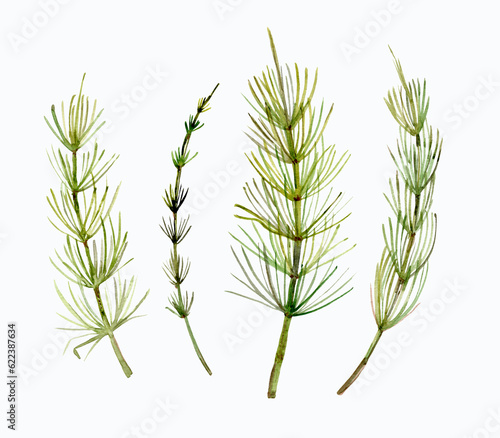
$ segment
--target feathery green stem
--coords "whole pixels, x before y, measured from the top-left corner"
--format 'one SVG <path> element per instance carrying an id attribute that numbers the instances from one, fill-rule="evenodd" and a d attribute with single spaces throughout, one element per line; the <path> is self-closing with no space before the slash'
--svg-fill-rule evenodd
<path id="1" fill-rule="evenodd" d="M 350 291 L 345 289 L 351 278 L 344 278 L 345 272 L 333 279 L 338 267 L 333 263 L 350 248 L 340 251 L 339 246 L 347 239 L 337 240 L 340 224 L 348 215 L 340 215 L 342 204 L 342 194 L 332 198 L 333 189 L 328 189 L 323 197 L 320 193 L 329 186 L 345 165 L 349 157 L 346 152 L 339 156 L 334 145 L 325 146 L 323 134 L 333 109 L 333 104 L 325 114 L 323 103 L 318 112 L 313 108 L 312 102 L 317 80 L 317 70 L 309 89 L 309 73 L 306 68 L 302 77 L 296 64 L 293 70 L 287 65 L 283 68 L 280 64 L 272 36 L 268 30 L 275 70 L 268 69 L 248 84 L 254 101 L 249 103 L 258 115 L 250 116 L 252 123 L 248 136 L 259 149 L 246 155 L 259 177 L 243 188 L 250 206 L 236 205 L 239 210 L 238 219 L 251 222 L 256 236 L 241 228 L 249 242 L 234 237 L 241 245 L 242 259 L 233 251 L 244 277 L 236 279 L 256 296 L 250 296 L 232 291 L 227 292 L 253 300 L 283 313 L 285 318 L 269 382 L 268 398 L 275 397 L 288 337 L 289 326 L 293 317 L 313 313 L 329 305 Z M 258 270 L 249 257 L 252 253 L 261 264 Z"/>
<path id="2" fill-rule="evenodd" d="M 384 195 L 396 218 L 395 225 L 389 217 L 388 226 L 382 227 L 385 244 L 380 262 L 377 266 L 372 301 L 373 313 L 379 330 L 366 355 L 354 372 L 338 391 L 339 395 L 343 394 L 357 379 L 366 365 L 383 332 L 399 323 L 415 309 L 426 280 L 428 268 L 428 261 L 433 250 L 436 236 L 437 218 L 430 210 L 434 189 L 436 169 L 441 155 L 442 143 L 438 132 L 434 134 L 426 119 L 429 106 L 429 99 L 426 95 L 426 80 L 422 87 L 419 81 L 406 82 L 401 64 L 393 54 L 395 66 L 401 83 L 400 87 L 389 92 L 385 101 L 389 110 L 399 125 L 400 137 L 396 155 L 389 151 L 398 170 L 395 179 L 390 181 L 390 195 Z M 400 173 L 404 184 L 403 190 L 400 183 Z"/>
<path id="3" fill-rule="evenodd" d="M 53 191 L 47 199 L 59 222 L 58 226 L 51 220 L 56 229 L 66 234 L 65 259 L 56 252 L 58 264 L 51 259 L 52 264 L 71 282 L 77 284 L 80 290 L 80 296 L 76 298 L 69 284 L 72 304 L 67 300 L 55 284 L 56 290 L 71 317 L 60 315 L 74 326 L 63 330 L 81 331 L 83 334 L 70 339 L 66 347 L 76 338 L 87 337 L 86 341 L 74 347 L 73 352 L 80 359 L 78 349 L 89 344 L 93 344 L 89 350 L 87 356 L 103 337 L 109 337 L 113 349 L 126 376 L 130 377 L 132 372 L 124 358 L 116 339 L 114 333 L 122 324 L 138 316 L 133 316 L 148 294 L 149 290 L 135 307 L 129 312 L 135 286 L 134 276 L 129 283 L 114 279 L 115 296 L 110 300 L 106 291 L 104 300 L 100 287 L 131 260 L 121 264 L 127 242 L 127 234 L 121 235 L 121 218 L 116 230 L 109 216 L 119 189 L 106 207 L 108 187 L 99 202 L 96 183 L 103 177 L 118 157 L 114 155 L 104 164 L 99 164 L 105 152 L 98 153 L 98 146 L 96 141 L 93 153 L 81 153 L 81 161 L 78 160 L 78 152 L 98 131 L 104 123 L 97 124 L 102 110 L 96 115 L 96 101 L 89 119 L 89 100 L 82 94 L 84 75 L 78 96 L 74 95 L 71 99 L 66 123 L 64 104 L 61 105 L 63 121 L 60 125 L 54 106 L 50 109 L 55 127 L 45 118 L 50 129 L 58 139 L 71 152 L 71 159 L 62 155 L 61 150 L 48 156 L 52 166 L 61 180 L 61 197 L 59 201 Z M 85 289 L 92 289 L 97 305 L 97 310 L 89 303 Z M 90 241 L 101 229 L 103 234 L 100 254 L 95 240 Z M 89 199 L 84 192 L 91 188 L 93 194 Z M 106 229 L 105 220 L 109 221 L 110 237 Z"/>
<path id="4" fill-rule="evenodd" d="M 172 248 L 170 260 L 164 264 L 163 269 L 175 289 L 169 299 L 172 308 L 167 307 L 171 312 L 185 320 L 187 329 L 196 353 L 209 375 L 212 374 L 198 346 L 188 321 L 188 317 L 194 298 L 194 293 L 189 297 L 188 293 L 182 294 L 181 285 L 184 281 L 189 271 L 190 266 L 189 259 L 185 262 L 178 252 L 178 245 L 186 236 L 191 228 L 188 224 L 189 217 L 179 222 L 178 212 L 187 197 L 188 189 L 184 190 L 181 185 L 181 176 L 183 167 L 195 157 L 197 153 L 191 157 L 188 148 L 192 133 L 204 126 L 198 121 L 200 114 L 210 109 L 209 103 L 219 84 L 217 84 L 210 95 L 205 98 L 199 99 L 195 116 L 189 116 L 189 120 L 185 124 L 185 136 L 181 147 L 171 154 L 173 163 L 177 170 L 174 186 L 170 185 L 169 190 L 165 190 L 164 201 L 172 214 L 168 224 L 163 217 L 163 225 L 159 225 L 162 230 L 172 242 Z"/>
<path id="5" fill-rule="evenodd" d="M 289 286 L 287 308 L 293 309 L 296 293 L 297 281 L 299 278 L 299 269 L 301 258 L 301 198 L 299 193 L 294 199 L 294 208 L 295 238 L 293 244 L 293 264 L 290 276 L 291 280 Z M 288 332 L 292 317 L 285 313 L 283 325 L 273 367 L 271 373 L 268 392 L 268 398 L 275 398 L 280 374 L 281 367 L 285 354 L 288 336 Z M 295 192 L 300 193 L 301 182 L 300 181 L 300 172 L 298 163 L 293 163 L 292 167 L 293 169 Z"/>

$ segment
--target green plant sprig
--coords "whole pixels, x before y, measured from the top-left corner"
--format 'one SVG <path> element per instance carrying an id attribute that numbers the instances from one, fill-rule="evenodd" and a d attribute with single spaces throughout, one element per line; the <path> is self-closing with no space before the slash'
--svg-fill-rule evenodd
<path id="1" fill-rule="evenodd" d="M 391 51 L 401 85 L 391 90 L 385 100 L 387 107 L 399 125 L 399 139 L 397 143 L 397 153 L 389 152 L 398 170 L 395 179 L 389 181 L 390 195 L 384 195 L 395 217 L 388 219 L 388 224 L 381 227 L 385 244 L 380 261 L 376 267 L 374 287 L 372 291 L 372 308 L 377 326 L 377 332 L 366 354 L 354 372 L 339 390 L 337 394 L 342 395 L 361 374 L 383 333 L 403 320 L 415 309 L 427 277 L 429 258 L 433 250 L 436 238 L 437 216 L 430 212 L 433 197 L 436 171 L 441 154 L 442 142 L 438 131 L 434 132 L 427 122 L 429 99 L 426 95 L 426 82 L 424 78 L 422 87 L 419 80 L 406 81 L 400 62 Z"/>
<path id="2" fill-rule="evenodd" d="M 241 227 L 245 239 L 233 236 L 241 246 L 242 258 L 232 251 L 243 273 L 243 278 L 234 277 L 253 294 L 249 296 L 233 291 L 228 292 L 263 304 L 284 314 L 283 325 L 269 383 L 268 398 L 275 398 L 283 359 L 285 354 L 290 324 L 293 317 L 313 313 L 329 305 L 350 291 L 346 286 L 350 280 L 344 273 L 337 275 L 336 260 L 348 250 L 340 250 L 340 245 L 347 241 L 337 239 L 340 224 L 348 215 L 340 215 L 344 204 L 342 192 L 335 197 L 332 187 L 320 196 L 343 169 L 349 157 L 346 152 L 339 156 L 334 145 L 324 146 L 323 134 L 333 110 L 333 104 L 326 112 L 322 103 L 318 114 L 312 105 L 317 79 L 317 70 L 310 90 L 308 69 L 302 77 L 296 64 L 293 70 L 286 65 L 285 75 L 280 65 L 271 32 L 268 31 L 275 69 L 268 68 L 260 77 L 248 82 L 255 103 L 248 101 L 258 116 L 249 115 L 252 125 L 248 134 L 259 150 L 246 155 L 259 177 L 243 187 L 249 206 L 235 204 L 239 211 L 236 217 L 252 224 L 255 236 Z M 260 269 L 256 269 L 250 255 L 256 256 L 260 263 Z"/>
<path id="3" fill-rule="evenodd" d="M 59 315 L 75 327 L 62 330 L 83 332 L 68 341 L 65 351 L 73 340 L 80 338 L 87 339 L 72 349 L 74 353 L 80 359 L 79 348 L 92 344 L 86 357 L 104 337 L 108 336 L 113 349 L 126 376 L 130 378 L 132 371 L 125 360 L 113 333 L 126 322 L 139 316 L 135 313 L 147 296 L 149 291 L 132 307 L 136 281 L 134 276 L 128 283 L 114 277 L 120 269 L 131 261 L 122 262 L 127 243 L 127 233 L 122 233 L 121 218 L 119 214 L 117 230 L 109 215 L 118 195 L 119 185 L 110 201 L 108 201 L 108 185 L 99 199 L 96 183 L 101 180 L 119 157 L 115 155 L 103 161 L 105 150 L 99 153 L 97 141 L 92 151 L 80 154 L 82 162 L 78 162 L 78 151 L 89 142 L 104 124 L 98 122 L 103 110 L 96 114 L 96 100 L 90 113 L 89 99 L 82 94 L 84 74 L 78 96 L 74 95 L 71 99 L 66 120 L 63 102 L 61 106 L 62 127 L 53 104 L 51 110 L 55 130 L 46 117 L 47 124 L 56 137 L 70 152 L 69 156 L 64 156 L 60 149 L 48 156 L 50 162 L 61 181 L 60 199 L 51 188 L 47 200 L 58 221 L 49 220 L 55 228 L 66 235 L 66 243 L 63 256 L 56 251 L 56 262 L 51 257 L 51 263 L 67 279 L 71 300 L 67 300 L 57 285 L 55 287 L 58 295 L 71 316 Z M 113 277 L 115 295 L 111 297 L 104 283 Z M 85 289 L 91 289 L 96 300 L 97 310 L 90 304 Z M 100 245 L 93 238 L 102 230 L 102 239 Z M 80 295 L 73 292 L 70 283 L 77 284 Z M 84 192 L 93 189 L 90 197 Z"/>
<path id="4" fill-rule="evenodd" d="M 168 224 L 162 217 L 163 225 L 159 225 L 172 244 L 169 260 L 163 264 L 163 269 L 169 280 L 175 289 L 169 297 L 170 307 L 165 307 L 171 312 L 184 320 L 191 340 L 197 355 L 210 376 L 212 373 L 199 348 L 192 331 L 188 318 L 194 299 L 194 292 L 190 295 L 186 292 L 182 293 L 181 286 L 190 271 L 190 262 L 179 255 L 178 246 L 184 239 L 192 227 L 188 225 L 189 217 L 183 219 L 178 217 L 179 211 L 186 199 L 189 189 L 184 189 L 180 184 L 183 167 L 196 157 L 197 153 L 190 157 L 189 144 L 192 133 L 198 130 L 203 126 L 198 119 L 200 114 L 209 110 L 209 103 L 219 84 L 217 84 L 209 96 L 198 100 L 197 110 L 194 116 L 190 115 L 188 120 L 185 124 L 185 136 L 181 147 L 171 153 L 172 163 L 177 170 L 175 184 L 171 184 L 165 192 L 164 201 L 173 215 L 169 217 Z"/>

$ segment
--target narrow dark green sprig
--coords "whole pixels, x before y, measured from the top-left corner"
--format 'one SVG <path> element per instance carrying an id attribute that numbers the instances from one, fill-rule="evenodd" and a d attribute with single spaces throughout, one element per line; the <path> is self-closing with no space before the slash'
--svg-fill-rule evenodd
<path id="1" fill-rule="evenodd" d="M 165 190 L 164 202 L 172 213 L 167 222 L 164 217 L 160 228 L 170 240 L 172 244 L 169 260 L 163 264 L 163 269 L 170 282 L 175 289 L 169 298 L 170 307 L 165 307 L 170 311 L 185 321 L 187 329 L 195 350 L 199 358 L 209 375 L 212 373 L 198 346 L 189 323 L 188 317 L 194 300 L 194 292 L 190 296 L 187 291 L 183 293 L 181 287 L 189 272 L 191 264 L 188 259 L 184 259 L 178 252 L 178 246 L 188 234 L 191 228 L 188 224 L 189 218 L 179 218 L 178 213 L 188 194 L 188 189 L 184 189 L 180 183 L 183 167 L 196 157 L 198 153 L 191 156 L 188 147 L 192 133 L 198 130 L 203 126 L 198 119 L 200 114 L 209 110 L 209 102 L 219 85 L 218 83 L 209 96 L 198 100 L 196 115 L 190 115 L 188 121 L 184 123 L 186 133 L 182 145 L 171 153 L 172 163 L 177 170 L 175 184 L 170 184 L 168 190 Z"/>
<path id="2" fill-rule="evenodd" d="M 235 204 L 239 211 L 236 217 L 252 225 L 255 235 L 240 226 L 245 238 L 234 237 L 241 246 L 242 257 L 233 252 L 243 274 L 241 278 L 234 276 L 243 286 L 252 292 L 250 296 L 236 292 L 230 292 L 267 306 L 284 314 L 284 321 L 269 384 L 268 397 L 275 398 L 281 368 L 286 348 L 290 324 L 293 317 L 313 313 L 331 304 L 351 290 L 346 287 L 351 279 L 344 272 L 339 274 L 336 260 L 351 248 L 341 249 L 341 245 L 348 239 L 338 239 L 340 224 L 348 215 L 340 214 L 345 203 L 342 193 L 335 195 L 330 185 L 344 167 L 349 158 L 347 151 L 340 155 L 334 145 L 325 146 L 323 134 L 333 110 L 333 105 L 325 112 L 323 102 L 318 113 L 312 104 L 317 81 L 317 70 L 310 88 L 308 68 L 301 76 L 298 66 L 281 68 L 271 32 L 268 31 L 275 69 L 268 68 L 261 76 L 248 83 L 254 101 L 250 104 L 258 115 L 250 116 L 252 124 L 248 136 L 259 148 L 247 156 L 259 177 L 244 186 L 248 206 Z"/>
<path id="3" fill-rule="evenodd" d="M 427 114 L 429 107 L 429 99 L 426 95 L 426 81 L 421 85 L 419 80 L 406 81 L 400 62 L 391 51 L 401 85 L 390 90 L 385 101 L 390 112 L 399 125 L 399 139 L 397 143 L 397 154 L 388 149 L 398 170 L 394 180 L 389 181 L 390 193 L 384 195 L 394 215 L 382 229 L 385 244 L 380 261 L 376 268 L 374 286 L 372 293 L 372 307 L 377 327 L 377 332 L 366 354 L 354 372 L 339 390 L 337 394 L 342 395 L 360 375 L 384 332 L 406 318 L 415 308 L 426 281 L 428 270 L 428 261 L 435 245 L 437 222 L 437 215 L 430 212 L 434 190 L 436 169 L 441 155 L 442 141 L 438 131 L 434 132 L 427 122 Z"/>
<path id="4" fill-rule="evenodd" d="M 102 179 L 117 160 L 118 155 L 113 155 L 108 160 L 104 159 L 104 150 L 100 153 L 96 142 L 92 151 L 77 153 L 92 138 L 104 124 L 98 122 L 103 110 L 96 114 L 96 100 L 90 113 L 89 99 L 82 94 L 84 75 L 78 96 L 72 96 L 67 116 L 62 102 L 62 125 L 52 105 L 51 112 L 55 129 L 46 117 L 46 123 L 57 138 L 70 152 L 69 156 L 63 154 L 59 149 L 48 154 L 51 164 L 61 181 L 60 197 L 51 189 L 47 200 L 57 219 L 49 220 L 57 230 L 67 235 L 63 255 L 56 251 L 56 259 L 51 259 L 51 264 L 69 281 L 68 286 L 71 299 L 67 300 L 56 283 L 55 290 L 71 316 L 60 315 L 75 327 L 62 329 L 83 333 L 70 339 L 66 347 L 75 339 L 87 338 L 73 349 L 74 354 L 80 359 L 79 348 L 91 344 L 87 356 L 103 338 L 107 336 L 126 376 L 130 377 L 132 373 L 119 348 L 114 332 L 125 323 L 137 317 L 135 313 L 147 296 L 149 290 L 134 307 L 132 303 L 136 282 L 134 276 L 128 283 L 115 276 L 121 268 L 131 261 L 122 262 L 127 244 L 127 233 L 122 233 L 121 216 L 118 217 L 118 225 L 113 224 L 110 214 L 118 194 L 119 185 L 110 200 L 108 185 L 99 197 L 96 184 Z M 114 284 L 114 296 L 110 295 L 104 283 L 112 277 Z M 98 309 L 90 304 L 86 289 L 92 290 Z M 99 243 L 93 238 L 102 230 L 102 238 Z M 74 293 L 70 283 L 78 285 L 79 294 Z M 91 189 L 91 195 L 85 193 Z"/>

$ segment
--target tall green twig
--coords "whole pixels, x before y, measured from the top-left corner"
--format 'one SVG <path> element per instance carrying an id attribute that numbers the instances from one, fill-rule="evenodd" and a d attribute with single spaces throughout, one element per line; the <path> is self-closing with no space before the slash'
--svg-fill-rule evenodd
<path id="1" fill-rule="evenodd" d="M 194 292 L 190 297 L 187 292 L 183 295 L 181 286 L 188 274 L 190 267 L 189 259 L 185 260 L 178 254 L 178 245 L 186 237 L 192 226 L 188 226 L 189 218 L 179 219 L 178 213 L 187 196 L 189 190 L 182 187 L 180 182 L 183 167 L 195 157 L 197 153 L 190 157 L 189 144 L 192 133 L 203 126 L 198 119 L 200 114 L 210 109 L 209 102 L 217 88 L 219 83 L 208 97 L 199 99 L 196 114 L 189 116 L 189 120 L 185 124 L 186 133 L 181 147 L 171 153 L 173 164 L 177 170 L 175 184 L 171 184 L 163 199 L 173 215 L 169 217 L 168 225 L 163 217 L 163 225 L 159 225 L 162 230 L 172 242 L 172 247 L 169 261 L 163 264 L 163 269 L 174 289 L 169 299 L 172 308 L 166 308 L 184 320 L 196 353 L 209 375 L 212 373 L 203 356 L 198 346 L 189 323 L 188 317 L 194 298 Z"/>
<path id="2" fill-rule="evenodd" d="M 234 237 L 241 244 L 242 258 L 233 251 L 245 279 L 236 278 L 257 296 L 253 297 L 234 292 L 230 292 L 270 307 L 284 314 L 283 326 L 269 382 L 268 397 L 275 398 L 281 368 L 286 348 L 290 324 L 293 317 L 312 313 L 329 305 L 348 292 L 345 288 L 350 279 L 343 274 L 334 279 L 337 267 L 334 263 L 346 250 L 339 250 L 339 245 L 347 239 L 337 240 L 340 223 L 348 216 L 340 216 L 343 195 L 332 196 L 333 188 L 328 189 L 322 194 L 343 168 L 349 157 L 345 151 L 339 158 L 335 145 L 324 146 L 323 134 L 333 109 L 333 104 L 324 116 L 322 103 L 318 114 L 311 104 L 317 81 L 317 70 L 310 90 L 308 92 L 309 74 L 306 68 L 302 79 L 296 63 L 293 70 L 287 65 L 284 72 L 279 63 L 271 32 L 268 31 L 275 69 L 269 69 L 249 84 L 254 103 L 248 102 L 258 115 L 250 117 L 252 124 L 248 136 L 258 147 L 258 151 L 247 156 L 260 178 L 245 186 L 245 193 L 250 206 L 236 205 L 240 212 L 236 217 L 252 223 L 256 237 L 240 227 L 248 241 Z M 261 262 L 257 270 L 250 258 L 251 253 Z"/>
<path id="3" fill-rule="evenodd" d="M 390 154 L 398 170 L 395 179 L 389 182 L 390 194 L 384 195 L 389 204 L 394 215 L 394 219 L 388 218 L 388 226 L 382 225 L 383 236 L 385 244 L 380 261 L 376 269 L 374 287 L 372 294 L 372 307 L 377 326 L 377 332 L 366 354 L 354 372 L 339 390 L 337 394 L 342 395 L 361 374 L 383 333 L 400 322 L 415 309 L 426 280 L 428 269 L 428 260 L 433 250 L 436 236 L 437 216 L 430 212 L 433 197 L 436 169 L 441 155 L 442 141 L 438 131 L 434 132 L 426 121 L 429 104 L 429 99 L 426 95 L 426 81 L 421 85 L 419 81 L 406 82 L 400 61 L 393 55 L 401 86 L 390 91 L 385 101 L 390 112 L 399 125 L 399 138 L 396 155 L 389 149 Z M 400 177 L 404 181 L 401 186 Z"/>
<path id="4" fill-rule="evenodd" d="M 78 96 L 72 95 L 67 116 L 64 110 L 64 101 L 61 105 L 62 124 L 58 118 L 53 104 L 51 110 L 54 126 L 45 118 L 46 123 L 57 138 L 70 152 L 69 156 L 62 153 L 60 149 L 52 150 L 48 158 L 61 181 L 60 198 L 51 190 L 47 200 L 57 219 L 50 221 L 54 227 L 66 235 L 66 243 L 63 256 L 56 252 L 57 260 L 50 260 L 56 269 L 70 282 L 75 283 L 79 289 L 80 294 L 76 295 L 68 283 L 72 304 L 65 297 L 56 284 L 56 291 L 71 316 L 61 316 L 75 327 L 63 329 L 84 333 L 69 340 L 66 349 L 72 340 L 83 337 L 87 339 L 72 350 L 79 359 L 79 348 L 92 343 L 87 356 L 103 337 L 108 336 L 114 351 L 126 376 L 130 377 L 132 373 L 119 348 L 114 332 L 127 321 L 136 318 L 134 314 L 149 292 L 131 309 L 135 283 L 134 277 L 127 283 L 113 277 L 122 267 L 132 260 L 122 263 L 127 243 L 127 233 L 122 233 L 120 215 L 118 219 L 118 228 L 111 220 L 110 213 L 118 194 L 119 186 L 110 199 L 109 189 L 107 185 L 99 198 L 97 185 L 118 158 L 116 154 L 107 159 L 103 159 L 105 151 L 100 152 L 96 141 L 90 151 L 78 154 L 79 150 L 88 143 L 104 124 L 98 122 L 103 110 L 96 114 L 96 100 L 91 108 L 88 98 L 82 94 L 84 74 Z M 112 277 L 114 285 L 114 296 L 110 297 L 103 284 Z M 97 309 L 88 301 L 86 289 L 91 289 L 96 301 Z M 102 231 L 102 239 L 99 247 L 94 237 Z"/>

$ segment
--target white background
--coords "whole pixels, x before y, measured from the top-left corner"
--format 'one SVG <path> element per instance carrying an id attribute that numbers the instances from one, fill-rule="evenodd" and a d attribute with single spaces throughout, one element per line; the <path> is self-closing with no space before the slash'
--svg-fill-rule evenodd
<path id="1" fill-rule="evenodd" d="M 0 164 L 0 262 L 2 277 L 1 330 L 6 338 L 6 321 L 18 322 L 18 437 L 129 437 L 133 436 L 302 437 L 486 437 L 499 435 L 500 421 L 498 250 L 498 191 L 500 79 L 498 8 L 494 1 L 265 1 L 261 0 L 147 1 L 41 1 L 2 2 L 0 17 L 1 31 L 0 109 L 2 117 Z M 266 399 L 267 385 L 282 322 L 282 315 L 257 308 L 250 302 L 223 292 L 239 287 L 229 273 L 239 273 L 231 254 L 229 232 L 237 231 L 234 204 L 245 200 L 241 186 L 255 175 L 243 153 L 251 147 L 243 132 L 248 125 L 247 80 L 272 63 L 266 28 L 273 31 L 281 62 L 320 70 L 315 104 L 335 102 L 333 117 L 325 133 L 326 141 L 352 153 L 351 161 L 334 184 L 352 198 L 342 233 L 358 246 L 338 263 L 355 274 L 352 292 L 323 311 L 293 320 L 276 400 Z M 85 93 L 98 101 L 109 127 L 100 144 L 107 152 L 121 155 L 107 176 L 111 187 L 123 181 L 115 214 L 120 210 L 129 236 L 128 256 L 135 259 L 124 269 L 124 275 L 138 275 L 137 298 L 149 288 L 151 294 L 140 310 L 148 316 L 129 323 L 115 333 L 134 375 L 126 380 L 106 339 L 84 361 L 63 350 L 65 334 L 55 329 L 63 323 L 56 313 L 64 311 L 52 284 L 66 285 L 48 260 L 65 240 L 46 220 L 50 213 L 45 196 L 59 184 L 45 153 L 56 141 L 43 120 L 50 108 L 75 94 L 86 71 Z M 438 237 L 420 307 L 400 325 L 386 333 L 359 383 L 339 398 L 335 393 L 363 357 L 376 329 L 370 310 L 369 289 L 382 247 L 381 225 L 391 213 L 382 196 L 395 169 L 385 146 L 394 147 L 398 128 L 382 101 L 389 88 L 398 84 L 388 44 L 402 61 L 407 78 L 426 78 L 431 102 L 429 120 L 445 137 L 433 208 L 438 214 Z M 208 94 L 217 82 L 221 84 L 213 99 L 212 110 L 203 115 L 204 128 L 192 136 L 191 149 L 200 153 L 182 175 L 190 190 L 193 229 L 180 250 L 193 261 L 186 286 L 197 293 L 190 321 L 213 374 L 210 378 L 196 358 L 182 321 L 165 310 L 170 287 L 160 265 L 169 253 L 168 241 L 157 225 L 168 212 L 160 196 L 175 174 L 168 155 L 182 141 L 184 120 L 195 111 L 197 99 Z"/>

